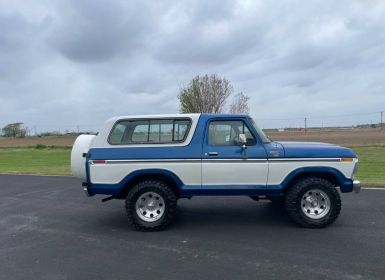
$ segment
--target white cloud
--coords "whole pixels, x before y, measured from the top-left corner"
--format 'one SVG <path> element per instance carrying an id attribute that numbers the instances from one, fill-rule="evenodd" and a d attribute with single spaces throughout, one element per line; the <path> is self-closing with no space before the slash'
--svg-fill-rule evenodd
<path id="1" fill-rule="evenodd" d="M 169 1 L 155 2 L 133 1 L 9 1 L 0 1 L 0 127 L 11 121 L 23 121 L 28 125 L 63 126 L 89 124 L 97 126 L 110 116 L 118 114 L 137 114 L 178 112 L 177 92 L 180 87 L 188 83 L 196 74 L 215 73 L 231 80 L 236 91 L 242 91 L 251 96 L 251 112 L 265 126 L 300 125 L 304 116 L 315 117 L 385 110 L 385 86 L 383 82 L 385 67 L 385 32 L 385 3 L 381 1 L 276 1 Z M 343 118 L 344 123 L 369 121 L 373 116 Z M 297 119 L 270 121 L 264 119 L 284 119 Z"/>

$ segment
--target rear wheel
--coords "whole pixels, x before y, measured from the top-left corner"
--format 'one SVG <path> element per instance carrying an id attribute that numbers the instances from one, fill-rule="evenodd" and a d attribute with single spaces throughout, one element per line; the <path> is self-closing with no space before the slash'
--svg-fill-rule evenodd
<path id="1" fill-rule="evenodd" d="M 319 228 L 327 226 L 336 220 L 341 210 L 341 200 L 338 191 L 334 185 L 326 179 L 315 177 L 309 177 L 300 180 L 288 190 L 285 200 L 285 204 L 287 212 L 294 222 L 304 227 L 315 228 Z"/>
<path id="2" fill-rule="evenodd" d="M 134 186 L 128 193 L 125 204 L 129 222 L 135 229 L 142 231 L 157 231 L 164 230 L 171 222 L 175 215 L 177 203 L 177 197 L 171 188 L 163 182 L 155 180 L 150 180 L 141 182 Z"/>

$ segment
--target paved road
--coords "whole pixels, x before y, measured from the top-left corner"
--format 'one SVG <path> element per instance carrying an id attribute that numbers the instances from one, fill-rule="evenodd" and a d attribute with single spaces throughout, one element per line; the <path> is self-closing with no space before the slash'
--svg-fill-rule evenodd
<path id="1" fill-rule="evenodd" d="M 63 177 L 49 177 L 0 175 L 0 279 L 171 279 L 373 279 L 385 279 L 385 190 L 365 190 L 359 195 L 343 195 L 343 211 L 335 224 L 325 229 L 304 229 L 293 226 L 282 209 L 273 206 L 267 202 L 255 202 L 245 197 L 195 197 L 190 200 L 180 200 L 178 216 L 173 226 L 166 231 L 155 233 L 144 233 L 133 231 L 127 224 L 122 201 L 100 202 L 99 197 L 87 198 L 82 193 L 79 180 Z"/>

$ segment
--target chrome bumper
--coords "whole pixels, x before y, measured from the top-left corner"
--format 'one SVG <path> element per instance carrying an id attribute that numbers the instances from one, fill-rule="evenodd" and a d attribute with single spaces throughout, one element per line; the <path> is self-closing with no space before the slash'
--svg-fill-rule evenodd
<path id="1" fill-rule="evenodd" d="M 353 183 L 353 189 L 355 193 L 359 193 L 361 190 L 361 182 L 357 180 L 354 180 Z"/>

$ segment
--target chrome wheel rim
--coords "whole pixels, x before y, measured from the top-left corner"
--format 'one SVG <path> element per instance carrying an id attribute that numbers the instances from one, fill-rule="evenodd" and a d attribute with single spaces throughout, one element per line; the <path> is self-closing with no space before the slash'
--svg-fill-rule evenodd
<path id="1" fill-rule="evenodd" d="M 154 192 L 147 192 L 139 196 L 139 197 L 136 202 L 136 212 L 140 219 L 147 222 L 154 222 L 160 219 L 163 215 L 165 211 L 165 206 L 164 199 L 158 194 Z"/>
<path id="2" fill-rule="evenodd" d="M 320 219 L 326 216 L 330 211 L 330 199 L 328 195 L 323 191 L 318 189 L 312 189 L 308 191 L 302 196 L 301 203 L 301 208 L 304 215 L 312 219 Z"/>

